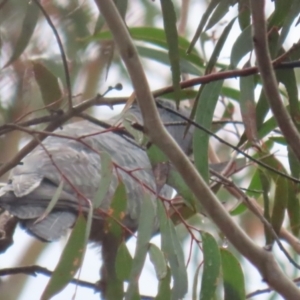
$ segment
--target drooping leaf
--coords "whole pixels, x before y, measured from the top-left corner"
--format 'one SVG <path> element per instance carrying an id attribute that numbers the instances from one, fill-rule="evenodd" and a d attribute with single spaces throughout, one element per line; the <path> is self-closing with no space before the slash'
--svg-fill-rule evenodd
<path id="1" fill-rule="evenodd" d="M 123 242 L 122 242 L 119 247 L 118 250 L 116 260 L 115 266 L 116 264 L 116 272 L 119 279 L 123 281 L 128 281 L 130 278 L 130 274 L 132 267 L 132 262 L 133 260 L 125 243 Z"/>
<path id="2" fill-rule="evenodd" d="M 93 202 L 93 207 L 95 208 L 99 208 L 102 202 L 105 198 L 106 197 L 110 187 L 113 176 L 113 163 L 111 159 L 111 156 L 106 152 L 104 151 L 99 153 L 101 164 L 101 170 L 99 170 L 101 173 L 101 178 L 97 192 Z"/>
<path id="3" fill-rule="evenodd" d="M 186 204 L 190 209 L 194 210 L 196 203 L 195 198 L 193 194 L 187 186 L 182 177 L 173 167 L 169 165 L 169 161 L 167 157 L 163 153 L 156 145 L 152 144 L 150 148 L 147 149 L 147 153 L 153 169 L 155 166 L 159 166 L 168 165 L 168 172 L 163 174 L 163 178 L 164 182 L 162 182 L 167 184 L 175 189 L 184 199 Z"/>
<path id="4" fill-rule="evenodd" d="M 214 299 L 217 286 L 218 282 L 220 278 L 221 264 L 221 260 L 219 248 L 217 243 L 212 235 L 206 232 L 201 232 L 202 240 L 203 255 L 204 259 L 203 273 L 201 283 L 200 300 L 210 300 Z"/>
<path id="5" fill-rule="evenodd" d="M 138 295 L 138 282 L 146 257 L 149 247 L 149 242 L 152 236 L 154 229 L 156 211 L 153 203 L 149 195 L 145 193 L 144 196 L 138 223 L 138 232 L 137 243 L 130 274 L 130 278 L 128 287 L 125 296 L 125 300 L 129 300 Z"/>
<path id="6" fill-rule="evenodd" d="M 223 282 L 224 286 L 224 300 L 246 300 L 245 289 L 245 281 L 243 272 L 240 263 L 232 253 L 225 249 L 220 249 L 221 258 L 222 264 Z"/>
<path id="7" fill-rule="evenodd" d="M 146 42 L 164 49 L 168 50 L 169 46 L 166 40 L 166 35 L 163 29 L 148 27 L 135 27 L 128 29 L 131 35 L 134 40 Z M 189 55 L 185 52 L 189 45 L 189 41 L 183 37 L 179 36 L 178 41 L 179 52 L 180 58 L 186 60 L 199 67 L 204 65 L 204 62 L 201 57 L 195 49 Z M 97 34 L 86 41 L 103 40 L 112 39 L 112 35 L 111 35 L 110 31 L 106 31 Z"/>
<path id="8" fill-rule="evenodd" d="M 300 123 L 300 112 L 298 98 L 298 90 L 296 77 L 295 72 L 293 69 L 287 69 L 285 70 L 277 70 L 276 73 L 278 81 L 282 83 L 285 87 L 288 95 L 289 106 L 289 110 L 292 118 L 295 123 L 295 124 Z"/>
<path id="9" fill-rule="evenodd" d="M 284 220 L 285 211 L 287 206 L 288 196 L 288 188 L 287 179 L 280 176 L 279 175 L 275 183 L 276 184 L 274 201 L 272 213 L 271 218 L 271 224 L 277 234 L 279 234 L 282 224 Z"/>
<path id="10" fill-rule="evenodd" d="M 219 3 L 211 16 L 206 26 L 205 31 L 209 30 L 211 28 L 216 24 L 226 15 L 229 10 L 229 7 L 232 6 L 238 2 L 237 0 L 221 0 L 223 1 L 219 1 Z"/>
<path id="11" fill-rule="evenodd" d="M 171 69 L 172 73 L 172 81 L 174 89 L 175 99 L 178 107 L 180 98 L 179 99 L 180 87 L 180 76 L 181 72 L 180 67 L 180 58 L 178 44 L 178 36 L 176 24 L 176 16 L 172 0 L 161 0 L 161 5 L 163 18 L 164 28 L 166 34 L 166 38 L 168 45 L 168 51 L 170 62 Z"/>
<path id="12" fill-rule="evenodd" d="M 190 44 L 187 49 L 187 53 L 190 54 L 194 47 L 196 43 L 199 39 L 205 26 L 211 14 L 220 1 L 221 0 L 212 0 L 208 5 L 205 11 L 200 20 L 200 22 L 194 35 Z"/>
<path id="13" fill-rule="evenodd" d="M 242 117 L 244 123 L 246 136 L 249 142 L 254 145 L 258 144 L 258 139 L 256 123 L 256 106 L 254 92 L 255 88 L 254 77 L 249 75 L 248 77 L 244 77 L 240 78 L 240 105 Z M 247 63 L 245 66 L 246 67 L 250 66 Z"/>
<path id="14" fill-rule="evenodd" d="M 120 224 L 125 216 L 127 207 L 127 203 L 126 190 L 125 186 L 123 182 L 119 182 L 112 201 L 111 204 L 107 219 L 106 218 L 105 230 L 111 233 L 115 236 L 119 238 L 122 234 L 122 227 Z"/>
<path id="15" fill-rule="evenodd" d="M 54 110 L 58 110 L 61 106 L 63 99 L 63 95 L 59 85 L 58 78 L 53 74 L 41 63 L 37 61 L 32 61 L 35 78 L 40 90 L 42 97 L 43 102 L 46 107 L 49 111 Z"/>
<path id="16" fill-rule="evenodd" d="M 161 63 L 168 66 L 170 65 L 170 62 L 168 54 L 166 51 L 158 50 L 153 48 L 140 46 L 137 46 L 138 53 L 143 57 L 148 58 L 153 61 L 153 60 Z M 182 57 L 180 57 L 180 61 L 179 62 L 181 71 L 184 73 L 200 76 L 201 74 L 201 70 L 196 66 L 189 61 Z"/>
<path id="17" fill-rule="evenodd" d="M 269 18 L 268 23 L 268 27 L 269 29 L 273 27 L 281 28 L 282 27 L 291 8 L 291 1 L 280 0 L 276 0 L 278 1 L 275 1 L 275 9 L 271 16 Z"/>
<path id="18" fill-rule="evenodd" d="M 161 248 L 165 255 L 170 265 L 172 275 L 174 282 L 171 294 L 171 299 L 173 300 L 183 298 L 187 291 L 187 285 L 188 281 L 187 278 L 187 274 L 184 261 L 184 257 L 182 247 L 179 241 L 173 224 L 170 219 L 166 215 L 166 213 L 162 203 L 159 200 L 158 205 L 158 212 L 160 224 L 161 238 Z"/>
<path id="19" fill-rule="evenodd" d="M 299 197 L 300 191 L 298 185 L 293 182 L 289 181 L 288 180 L 288 185 L 287 206 L 287 210 L 289 218 L 290 228 L 294 235 L 298 237 L 300 232 L 300 201 Z"/>
<path id="20" fill-rule="evenodd" d="M 195 121 L 200 124 L 205 128 L 210 129 L 211 127 L 215 107 L 219 98 L 220 92 L 223 84 L 222 80 L 210 83 L 204 86 L 203 90 L 199 99 L 199 102 L 196 110 L 196 114 Z M 207 183 L 209 178 L 208 157 L 208 148 L 209 138 L 208 134 L 196 128 L 194 135 L 193 144 L 193 151 L 195 158 L 195 164 L 198 170 Z"/>
<path id="21" fill-rule="evenodd" d="M 57 203 L 57 201 L 58 201 L 62 191 L 64 185 L 64 181 L 62 180 L 61 180 L 59 185 L 45 210 L 45 212 L 34 222 L 37 223 L 41 221 L 47 217 L 48 215 L 53 209 Z"/>
<path id="22" fill-rule="evenodd" d="M 167 264 L 164 256 L 162 252 L 156 245 L 152 244 L 150 244 L 149 249 L 149 253 L 150 259 L 154 266 L 156 273 L 156 277 L 160 280 L 164 279 L 167 276 L 168 270 Z"/>
<path id="23" fill-rule="evenodd" d="M 4 68 L 8 66 L 21 56 L 20 55 L 24 52 L 24 51 L 28 45 L 33 34 L 35 27 L 36 27 L 39 15 L 39 9 L 37 5 L 33 2 L 27 2 L 27 7 L 26 14 L 23 21 L 21 32 L 16 44 L 13 48 L 14 50 L 10 58 L 6 64 L 5 64 Z"/>
<path id="24" fill-rule="evenodd" d="M 205 74 L 210 74 L 215 66 L 215 65 L 222 50 L 230 32 L 233 25 L 236 19 L 237 18 L 233 18 L 224 29 L 217 43 L 214 48 L 214 50 L 210 58 L 206 68 Z"/>
<path id="25" fill-rule="evenodd" d="M 167 274 L 164 278 L 159 281 L 158 292 L 155 298 L 155 300 L 160 300 L 171 299 L 171 286 L 170 288 L 171 280 L 171 272 L 169 267 L 167 267 Z"/>
<path id="26" fill-rule="evenodd" d="M 241 30 L 243 30 L 248 26 L 250 25 L 251 12 L 250 11 L 250 4 L 248 0 L 239 0 L 238 3 L 238 9 L 239 13 L 238 17 L 239 23 Z"/>
<path id="27" fill-rule="evenodd" d="M 230 66 L 232 69 L 236 68 L 241 59 L 248 53 L 253 50 L 252 35 L 252 27 L 250 24 L 249 26 L 245 28 L 235 41 L 232 48 L 230 58 Z"/>
<path id="28" fill-rule="evenodd" d="M 280 33 L 280 37 L 278 43 L 278 49 L 282 46 L 284 42 L 290 31 L 291 27 L 291 26 L 297 17 L 298 17 L 300 9 L 300 2 L 296 0 L 292 0 L 290 4 L 290 9 L 288 13 L 283 22 L 283 24 L 282 29 Z"/>
<path id="29" fill-rule="evenodd" d="M 76 273 L 79 268 L 80 268 L 85 250 L 86 242 L 85 235 L 86 237 L 86 223 L 85 219 L 82 214 L 79 214 L 77 220 L 67 243 L 65 247 L 58 263 L 45 289 L 41 298 L 43 300 L 49 299 L 59 292 L 72 280 Z"/>

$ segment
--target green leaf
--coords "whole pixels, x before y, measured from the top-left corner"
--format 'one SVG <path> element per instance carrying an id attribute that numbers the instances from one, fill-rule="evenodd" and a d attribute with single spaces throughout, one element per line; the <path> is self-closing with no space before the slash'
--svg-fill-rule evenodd
<path id="1" fill-rule="evenodd" d="M 185 267 L 184 256 L 181 244 L 180 243 L 173 224 L 166 214 L 163 204 L 159 200 L 158 205 L 158 211 L 160 224 L 161 238 L 161 248 L 165 255 L 170 265 L 171 271 L 172 276 L 174 281 L 171 297 L 172 300 L 183 298 L 187 291 L 188 284 L 186 268 Z"/>
<path id="2" fill-rule="evenodd" d="M 155 296 L 155 300 L 162 300 L 171 299 L 171 286 L 170 288 L 171 280 L 171 272 L 169 267 L 167 267 L 167 275 L 161 280 L 159 282 L 158 292 L 156 298 Z"/>
<path id="3" fill-rule="evenodd" d="M 24 52 L 24 51 L 28 45 L 30 40 L 32 36 L 38 20 L 39 14 L 39 9 L 37 5 L 33 2 L 29 1 L 27 3 L 27 10 L 23 22 L 20 37 L 19 35 L 16 45 L 12 48 L 14 49 L 12 54 L 10 58 L 6 64 L 5 64 L 4 68 L 8 66 L 21 56 L 20 55 Z"/>
<path id="4" fill-rule="evenodd" d="M 290 166 L 291 173 L 293 177 L 298 178 L 300 177 L 300 164 L 299 160 L 298 160 L 290 146 L 287 147 L 288 154 L 289 168 Z"/>
<path id="5" fill-rule="evenodd" d="M 300 119 L 300 114 L 298 98 L 298 90 L 296 77 L 295 72 L 293 69 L 287 69 L 285 70 L 277 70 L 276 73 L 278 81 L 282 83 L 285 87 L 288 94 L 289 108 L 290 113 L 292 118 L 296 124 L 299 123 Z"/>
<path id="6" fill-rule="evenodd" d="M 225 249 L 220 249 L 222 264 L 223 281 L 224 287 L 224 300 L 242 300 L 246 299 L 245 292 L 245 284 L 244 275 L 240 263 L 232 253 Z"/>
<path id="7" fill-rule="evenodd" d="M 250 24 L 249 26 L 245 28 L 235 41 L 232 47 L 230 58 L 230 67 L 231 69 L 235 69 L 242 58 L 248 53 L 253 50 L 252 35 L 252 27 Z"/>
<path id="8" fill-rule="evenodd" d="M 138 41 L 142 41 L 162 48 L 168 50 L 169 48 L 168 44 L 166 40 L 166 35 L 163 29 L 148 27 L 136 27 L 128 29 L 133 39 Z M 195 65 L 199 67 L 203 67 L 204 63 L 200 56 L 196 50 L 193 50 L 189 55 L 185 52 L 189 45 L 189 41 L 179 35 L 178 39 L 178 43 L 180 58 L 190 62 Z M 86 39 L 87 42 L 94 41 L 112 39 L 112 34 L 108 31 L 102 32 L 90 38 Z"/>
<path id="9" fill-rule="evenodd" d="M 203 253 L 204 259 L 204 263 L 202 279 L 200 295 L 200 300 L 210 300 L 214 299 L 217 286 L 220 278 L 221 264 L 221 260 L 219 248 L 217 243 L 212 235 L 206 232 L 201 232 Z"/>
<path id="10" fill-rule="evenodd" d="M 291 231 L 292 231 L 294 235 L 298 237 L 300 232 L 300 207 L 299 194 L 300 192 L 298 184 L 293 183 L 295 182 L 288 181 L 288 189 L 287 210 L 289 218 L 289 219 Z"/>
<path id="11" fill-rule="evenodd" d="M 229 10 L 229 7 L 238 2 L 237 0 L 221 0 L 210 18 L 206 27 L 205 30 L 206 31 L 213 27 L 216 24 L 226 15 Z"/>
<path id="12" fill-rule="evenodd" d="M 276 0 L 275 3 L 275 10 L 272 14 L 269 19 L 268 25 L 268 29 L 270 29 L 273 27 L 275 27 L 279 29 L 282 27 L 285 20 L 291 8 L 291 1 L 281 0 Z"/>
<path id="13" fill-rule="evenodd" d="M 116 268 L 116 272 L 119 279 L 123 281 L 128 281 L 130 278 L 130 273 L 132 268 L 132 264 L 133 260 L 125 243 L 123 241 L 119 246 L 116 259 L 116 264 L 115 262 Z"/>
<path id="14" fill-rule="evenodd" d="M 95 208 L 99 208 L 102 202 L 108 194 L 111 183 L 113 176 L 113 163 L 111 159 L 111 157 L 107 152 L 103 151 L 99 152 L 99 153 L 101 164 L 101 170 L 98 171 L 101 173 L 99 186 L 94 199 L 93 203 L 93 207 Z"/>
<path id="15" fill-rule="evenodd" d="M 41 221 L 46 218 L 53 209 L 57 203 L 61 194 L 64 185 L 64 181 L 62 179 L 52 198 L 44 212 L 35 222 L 36 223 L 40 222 Z"/>
<path id="16" fill-rule="evenodd" d="M 230 211 L 230 215 L 232 216 L 236 216 L 241 214 L 245 212 L 245 210 L 246 212 L 248 208 L 247 207 L 244 203 L 240 203 L 239 205 L 235 207 Z"/>
<path id="17" fill-rule="evenodd" d="M 41 298 L 43 300 L 49 299 L 62 290 L 73 278 L 81 265 L 82 261 L 85 251 L 86 242 L 85 238 L 86 230 L 86 223 L 85 219 L 82 214 L 79 214 L 77 220 L 67 243 L 65 247 L 58 263 L 45 289 Z"/>
<path id="18" fill-rule="evenodd" d="M 220 53 L 222 50 L 224 45 L 227 40 L 229 34 L 234 23 L 236 18 L 233 18 L 229 23 L 224 29 L 217 43 L 214 48 L 214 50 L 210 58 L 206 68 L 205 74 L 207 74 L 211 73 L 219 57 Z"/>
<path id="19" fill-rule="evenodd" d="M 167 276 L 168 269 L 166 261 L 164 256 L 161 250 L 155 245 L 150 243 L 149 252 L 150 259 L 154 266 L 156 273 L 156 277 L 159 279 L 157 280 L 161 280 Z"/>
<path id="20" fill-rule="evenodd" d="M 58 110 L 61 106 L 63 99 L 63 95 L 59 85 L 58 78 L 51 72 L 41 63 L 37 61 L 32 61 L 35 78 L 38 85 L 41 93 L 43 102 L 45 106 L 46 105 L 48 110 Z"/>
<path id="21" fill-rule="evenodd" d="M 176 16 L 172 0 L 161 0 L 161 6 L 162 10 L 164 27 L 166 35 L 166 39 L 168 44 L 168 50 L 171 68 L 172 74 L 172 79 L 175 97 L 177 105 L 179 105 L 179 99 L 180 101 L 179 95 L 180 89 L 180 74 L 181 74 L 179 61 L 180 61 L 179 55 L 178 40 L 178 36 L 176 24 Z"/>
<path id="22" fill-rule="evenodd" d="M 170 60 L 167 52 L 155 49 L 149 47 L 137 46 L 138 53 L 142 56 L 161 63 L 168 66 L 170 65 Z M 198 76 L 201 75 L 201 70 L 196 66 L 187 60 L 181 57 L 179 62 L 181 71 L 184 73 L 186 73 Z M 182 92 L 184 91 L 179 91 Z"/>
<path id="23" fill-rule="evenodd" d="M 271 219 L 271 224 L 277 234 L 279 234 L 279 232 L 283 223 L 284 219 L 285 211 L 287 206 L 288 196 L 287 198 L 288 192 L 288 190 L 287 179 L 280 176 L 278 176 L 277 180 L 275 183 L 276 185 L 274 202 L 272 214 Z"/>
<path id="24" fill-rule="evenodd" d="M 245 131 L 248 141 L 252 144 L 258 144 L 258 139 L 256 123 L 256 106 L 254 93 L 255 87 L 254 76 L 248 76 L 240 78 L 240 105 L 243 122 L 245 127 Z M 249 66 L 247 63 L 245 67 Z"/>
<path id="25" fill-rule="evenodd" d="M 196 43 L 199 39 L 205 26 L 211 14 L 220 1 L 221 0 L 212 0 L 208 5 L 205 11 L 200 20 L 200 22 L 195 33 L 191 42 L 187 49 L 187 53 L 190 54 L 194 47 Z"/>
<path id="26" fill-rule="evenodd" d="M 195 121 L 205 128 L 210 129 L 211 127 L 214 112 L 221 90 L 223 84 L 223 80 L 213 82 L 205 85 L 199 99 L 197 108 L 196 113 Z M 209 135 L 206 133 L 196 128 L 194 135 L 193 144 L 193 151 L 195 158 L 195 163 L 196 167 L 206 182 L 208 182 L 209 178 L 208 157 L 208 153 Z"/>
<path id="27" fill-rule="evenodd" d="M 195 206 L 201 205 L 196 200 L 194 195 L 186 184 L 180 173 L 173 167 L 171 167 L 169 173 L 169 175 L 167 179 L 167 184 L 174 188 L 183 198 L 185 202 L 185 203 L 191 210 L 195 210 Z M 202 211 L 200 207 L 198 207 L 198 211 Z"/>
<path id="28" fill-rule="evenodd" d="M 239 23 L 241 30 L 243 30 L 248 26 L 250 25 L 250 19 L 251 15 L 250 8 L 250 4 L 248 0 L 239 0 L 238 3 L 238 9 L 239 13 L 238 17 Z"/>
<path id="29" fill-rule="evenodd" d="M 138 282 L 146 257 L 149 247 L 149 242 L 152 236 L 154 229 L 155 218 L 156 212 L 152 201 L 149 195 L 145 193 L 143 201 L 139 218 L 138 227 L 138 232 L 137 243 L 135 253 L 132 264 L 129 283 L 125 296 L 125 300 L 129 300 L 138 295 Z"/>
<path id="30" fill-rule="evenodd" d="M 193 281 L 192 298 L 193 300 L 197 300 L 198 290 L 197 292 L 198 288 L 198 279 L 200 271 L 202 264 L 199 264 L 195 272 Z"/>
<path id="31" fill-rule="evenodd" d="M 113 234 L 116 237 L 121 237 L 122 235 L 122 227 L 120 224 L 125 216 L 127 208 L 127 203 L 126 190 L 125 186 L 123 182 L 119 182 L 119 184 L 116 189 L 113 199 L 111 203 L 110 209 L 108 213 L 109 215 L 106 220 L 106 230 Z"/>
<path id="32" fill-rule="evenodd" d="M 290 31 L 291 26 L 293 23 L 295 19 L 299 14 L 300 8 L 300 1 L 296 0 L 291 0 L 290 7 L 289 11 L 287 15 L 284 19 L 282 29 L 280 33 L 280 37 L 278 42 L 278 46 L 277 49 L 279 49 L 282 45 L 284 42 Z"/>

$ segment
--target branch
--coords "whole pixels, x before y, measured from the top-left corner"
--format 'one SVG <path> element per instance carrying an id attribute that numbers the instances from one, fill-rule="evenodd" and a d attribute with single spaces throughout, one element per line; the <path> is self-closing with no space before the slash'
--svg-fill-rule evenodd
<path id="1" fill-rule="evenodd" d="M 253 24 L 253 41 L 257 59 L 258 66 L 261 76 L 265 93 L 270 106 L 278 125 L 297 158 L 300 162 L 300 136 L 288 113 L 285 108 L 278 91 L 278 86 L 273 69 L 267 43 L 267 32 L 264 11 L 265 0 L 251 0 L 251 5 Z"/>
<path id="2" fill-rule="evenodd" d="M 153 142 L 169 157 L 171 161 L 180 173 L 189 187 L 210 217 L 240 253 L 248 259 L 260 272 L 264 280 L 286 299 L 300 299 L 300 292 L 294 283 L 288 278 L 284 274 L 278 266 L 271 253 L 255 245 L 235 223 L 212 192 L 194 167 L 165 129 L 159 117 L 157 109 L 146 79 L 137 51 L 133 43 L 126 27 L 118 12 L 112 0 L 95 0 L 110 29 L 131 78 L 142 114 L 146 131 Z"/>
<path id="3" fill-rule="evenodd" d="M 11 268 L 0 269 L 0 277 L 3 276 L 15 275 L 20 274 L 24 274 L 33 276 L 37 276 L 37 274 L 41 274 L 50 277 L 53 275 L 53 271 L 51 271 L 44 267 L 42 267 L 38 265 L 30 265 L 32 266 L 27 266 Z M 101 292 L 101 286 L 97 283 L 93 283 L 86 281 L 78 279 L 73 279 L 69 282 L 76 285 L 94 290 L 96 292 Z M 141 295 L 141 299 L 144 300 L 153 300 L 154 298 L 149 296 Z"/>
<path id="4" fill-rule="evenodd" d="M 37 274 L 42 274 L 51 277 L 54 273 L 46 268 L 45 268 L 38 265 L 31 265 L 33 266 L 29 266 L 10 268 L 0 269 L 0 276 L 4 276 L 20 274 L 24 274 L 33 276 L 37 276 Z M 95 284 L 85 281 L 77 279 L 72 279 L 70 282 L 77 285 L 84 287 L 90 288 L 98 292 L 100 292 L 100 287 Z"/>

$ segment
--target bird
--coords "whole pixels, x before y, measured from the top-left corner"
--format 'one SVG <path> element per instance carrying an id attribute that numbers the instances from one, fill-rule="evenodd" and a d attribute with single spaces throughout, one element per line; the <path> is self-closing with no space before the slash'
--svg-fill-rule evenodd
<path id="1" fill-rule="evenodd" d="M 113 171 L 111 183 L 106 195 L 98 208 L 104 212 L 108 212 L 119 181 L 123 182 L 125 186 L 127 199 L 127 208 L 121 224 L 131 232 L 136 232 L 138 225 L 138 219 L 145 193 L 149 194 L 151 200 L 155 206 L 158 195 L 168 199 L 172 198 L 173 188 L 167 185 L 162 186 L 157 196 L 156 191 L 156 184 L 151 164 L 144 148 L 137 144 L 132 136 L 110 128 L 102 127 L 86 120 L 76 122 L 64 125 L 49 136 L 45 140 L 23 159 L 21 164 L 12 169 L 7 182 L 0 190 L 0 206 L 18 219 L 22 227 L 32 235 L 43 241 L 49 242 L 57 240 L 65 234 L 74 225 L 79 211 L 88 212 L 88 202 L 81 199 L 84 197 L 92 202 L 97 192 L 104 170 L 101 169 L 101 151 L 109 154 L 113 163 L 121 168 Z M 190 154 L 192 147 L 193 129 L 192 125 L 186 132 L 186 126 L 179 114 L 189 117 L 190 113 L 188 109 L 180 107 L 177 115 L 166 109 L 177 110 L 174 101 L 157 99 L 158 111 L 163 123 L 174 124 L 166 127 L 170 134 L 186 154 Z M 119 242 L 105 232 L 105 218 L 98 214 L 94 214 L 89 241 L 102 244 L 102 255 L 104 261 L 111 262 L 115 259 L 117 246 Z M 136 102 L 128 110 L 125 115 L 131 117 L 143 126 L 142 114 Z M 58 199 L 50 213 L 41 218 L 58 188 L 63 181 L 62 188 Z M 114 268 L 108 267 L 112 269 L 102 271 L 104 277 L 115 277 Z M 107 122 L 113 124 L 120 119 L 120 115 L 111 119 Z M 158 228 L 152 228 L 154 232 Z"/>

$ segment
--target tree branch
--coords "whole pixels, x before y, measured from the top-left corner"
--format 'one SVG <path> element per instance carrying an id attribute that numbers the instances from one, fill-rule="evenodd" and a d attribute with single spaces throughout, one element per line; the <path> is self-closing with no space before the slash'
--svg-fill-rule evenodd
<path id="1" fill-rule="evenodd" d="M 175 142 L 166 131 L 159 117 L 157 109 L 146 79 L 136 48 L 133 44 L 127 29 L 112 0 L 95 0 L 109 27 L 131 78 L 143 117 L 146 131 L 152 141 L 166 154 L 182 176 L 187 184 L 214 222 L 220 229 L 239 252 L 255 265 L 260 272 L 264 280 L 286 299 L 296 299 L 300 298 L 300 292 L 294 283 L 288 278 L 284 274 L 278 266 L 271 253 L 255 245 L 236 224 L 231 218 L 218 200 L 205 183 L 197 171 Z"/>
<path id="2" fill-rule="evenodd" d="M 264 6 L 266 2 L 263 0 L 250 0 L 251 5 L 253 24 L 253 40 L 258 66 L 261 76 L 265 93 L 270 106 L 278 125 L 299 161 L 300 161 L 300 136 L 287 111 L 286 110 L 278 91 L 278 84 L 274 73 L 268 48 Z"/>

